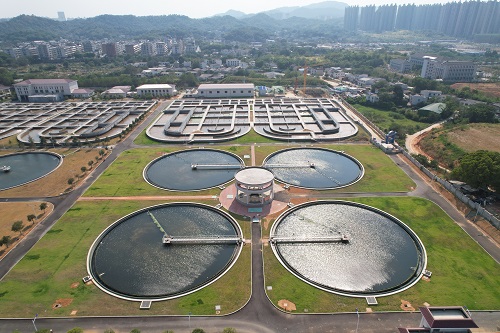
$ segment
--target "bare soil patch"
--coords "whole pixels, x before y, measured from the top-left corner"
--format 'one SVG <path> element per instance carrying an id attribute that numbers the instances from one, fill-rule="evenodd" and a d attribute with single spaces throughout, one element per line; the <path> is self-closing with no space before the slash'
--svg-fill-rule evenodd
<path id="1" fill-rule="evenodd" d="M 415 309 L 411 304 L 410 302 L 403 300 L 401 300 L 401 304 L 400 308 L 405 311 L 415 311 Z"/>
<path id="2" fill-rule="evenodd" d="M 51 213 L 53 209 L 53 205 L 47 202 L 47 207 L 45 212 L 39 209 L 41 202 L 37 201 L 31 202 L 4 202 L 0 203 L 0 210 L 2 213 L 2 217 L 0 220 L 0 237 L 6 236 L 10 236 L 12 241 L 8 248 L 5 245 L 0 248 L 0 259 L 22 239 L 39 223 Z M 21 234 L 18 232 L 13 232 L 11 229 L 13 223 L 20 220 L 27 227 Z M 33 223 L 27 220 L 27 215 L 33 214 L 37 216 Z"/>
<path id="3" fill-rule="evenodd" d="M 451 88 L 458 90 L 460 90 L 464 88 L 464 87 L 468 87 L 472 90 L 477 90 L 484 93 L 486 95 L 494 97 L 500 97 L 500 83 L 456 83 L 452 85 L 451 84 Z"/>
<path id="4" fill-rule="evenodd" d="M 455 144 L 465 151 L 470 152 L 481 150 L 487 150 L 500 152 L 500 124 L 470 124 L 466 129 L 458 128 L 445 134 L 447 135 L 448 140 Z"/>
<path id="5" fill-rule="evenodd" d="M 73 300 L 72 298 L 61 298 L 63 299 L 58 299 L 53 303 L 52 308 L 54 309 L 62 307 L 65 307 L 71 304 Z"/>
<path id="6" fill-rule="evenodd" d="M 17 187 L 7 190 L 1 192 L 2 197 L 44 197 L 57 196 L 72 189 L 80 184 L 88 175 L 103 159 L 96 160 L 100 149 L 80 148 L 82 149 L 54 149 L 46 150 L 64 156 L 62 165 L 52 173 L 36 181 Z M 5 155 L 20 152 L 17 150 L 1 150 L 0 155 Z M 90 168 L 88 163 L 91 159 L 93 161 L 92 168 L 84 173 L 81 170 L 82 167 Z M 68 183 L 68 178 L 73 178 L 74 182 L 71 187 Z"/>

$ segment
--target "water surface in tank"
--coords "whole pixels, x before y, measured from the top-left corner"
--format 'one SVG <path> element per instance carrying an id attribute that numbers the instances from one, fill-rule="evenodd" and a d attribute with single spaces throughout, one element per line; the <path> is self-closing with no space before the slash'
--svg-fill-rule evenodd
<path id="1" fill-rule="evenodd" d="M 58 167 L 62 161 L 61 157 L 57 154 L 42 152 L 38 153 L 32 152 L 27 153 L 23 153 L 0 156 L 0 168 L 4 167 L 10 167 L 9 171 L 0 170 L 0 190 L 2 190 L 18 186 L 32 181 L 47 175 Z"/>

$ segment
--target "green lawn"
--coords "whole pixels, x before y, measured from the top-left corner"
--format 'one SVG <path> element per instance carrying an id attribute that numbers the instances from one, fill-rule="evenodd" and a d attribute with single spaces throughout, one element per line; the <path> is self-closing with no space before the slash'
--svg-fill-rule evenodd
<path id="1" fill-rule="evenodd" d="M 394 128 L 394 124 L 398 125 L 405 128 L 408 134 L 412 134 L 431 125 L 428 123 L 420 122 L 408 119 L 402 115 L 396 112 L 390 111 L 384 111 L 366 106 L 358 104 L 354 104 L 353 107 L 369 119 L 375 124 L 383 131 L 387 133 L 390 130 Z"/>
<path id="2" fill-rule="evenodd" d="M 79 202 L 62 217 L 54 226 L 27 254 L 0 283 L 0 317 L 31 317 L 37 312 L 41 317 L 56 316 L 69 316 L 71 311 L 77 310 L 77 316 L 125 315 L 186 314 L 190 312 L 195 315 L 206 314 L 215 314 L 215 305 L 221 305 L 223 314 L 232 312 L 243 306 L 250 297 L 250 246 L 245 246 L 239 259 L 230 271 L 214 283 L 197 292 L 175 300 L 154 303 L 147 313 L 139 309 L 139 303 L 121 300 L 106 294 L 93 285 L 83 285 L 81 278 L 86 275 L 86 259 L 89 248 L 98 235 L 110 224 L 130 212 L 159 203 L 158 201 L 99 201 L 97 202 Z M 72 299 L 69 306 L 53 309 L 52 307 L 59 299 Z M 242 222 L 244 237 L 249 238 L 249 222 Z M 78 286 L 73 289 L 71 285 L 77 282 Z M 213 205 L 215 202 L 205 202 Z"/>
<path id="3" fill-rule="evenodd" d="M 186 147 L 181 147 L 170 146 L 161 148 L 133 149 L 123 152 L 117 159 L 83 195 L 92 197 L 101 196 L 157 196 L 186 195 L 186 192 L 178 192 L 168 191 L 156 188 L 147 183 L 143 177 L 143 171 L 147 164 L 166 153 L 170 153 L 181 150 L 186 149 Z M 216 147 L 216 149 L 225 150 L 237 155 L 243 159 L 244 155 L 250 155 L 250 148 L 242 146 L 235 146 L 231 147 Z M 220 193 L 219 188 L 190 193 L 194 195 L 215 195 Z"/>
<path id="4" fill-rule="evenodd" d="M 163 154 L 181 150 L 186 147 L 167 146 L 162 148 L 132 149 L 124 152 L 118 158 L 99 178 L 86 192 L 84 196 L 94 197 L 99 196 L 123 196 L 186 195 L 190 192 L 175 192 L 158 189 L 148 184 L 143 178 L 143 170 L 149 162 Z M 360 161 L 365 168 L 365 175 L 359 182 L 351 186 L 335 191 L 348 192 L 406 192 L 415 186 L 414 182 L 381 151 L 370 145 L 350 144 L 352 145 L 328 145 L 322 146 L 335 150 L 342 150 Z M 261 165 L 264 158 L 273 152 L 286 148 L 285 145 L 276 146 L 272 145 L 256 145 L 255 149 L 256 155 L 256 164 Z M 216 149 L 225 150 L 237 155 L 243 159 L 245 155 L 250 155 L 250 145 L 242 146 L 215 146 Z M 195 195 L 216 195 L 221 192 L 218 188 L 189 193 Z M 245 164 L 250 165 L 251 161 L 245 158 Z"/>
<path id="5" fill-rule="evenodd" d="M 389 311 L 400 310 L 401 300 L 409 301 L 416 308 L 426 302 L 434 306 L 465 305 L 473 310 L 500 309 L 500 272 L 499 265 L 434 203 L 420 198 L 402 197 L 386 197 L 382 198 L 358 198 L 350 200 L 376 207 L 390 213 L 400 219 L 416 232 L 426 248 L 428 259 L 427 269 L 433 272 L 431 282 L 421 281 L 408 290 L 391 296 L 377 298 L 379 305 L 372 307 L 374 311 Z M 286 299 L 296 304 L 298 313 L 305 312 L 335 312 L 352 311 L 357 308 L 363 309 L 367 306 L 364 298 L 359 299 L 340 296 L 319 290 L 303 282 L 291 274 L 278 262 L 269 246 L 265 246 L 264 253 L 266 286 L 273 286 L 272 291 L 266 291 L 274 305 L 281 299 Z"/>

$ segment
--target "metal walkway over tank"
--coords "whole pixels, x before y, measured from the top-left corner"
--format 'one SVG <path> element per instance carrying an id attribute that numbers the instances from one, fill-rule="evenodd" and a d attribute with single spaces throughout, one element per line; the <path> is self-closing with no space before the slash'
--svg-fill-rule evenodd
<path id="1" fill-rule="evenodd" d="M 269 241 L 271 244 L 284 243 L 331 243 L 335 242 L 340 243 L 350 243 L 350 237 L 344 234 L 337 234 L 339 235 L 323 236 L 308 236 L 304 237 L 290 236 L 286 236 L 276 237 L 272 236 Z"/>

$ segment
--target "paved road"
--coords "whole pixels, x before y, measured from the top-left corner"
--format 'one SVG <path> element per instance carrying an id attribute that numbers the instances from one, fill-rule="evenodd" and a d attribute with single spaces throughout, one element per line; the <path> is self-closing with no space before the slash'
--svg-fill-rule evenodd
<path id="1" fill-rule="evenodd" d="M 371 314 L 360 313 L 359 319 L 355 313 L 339 314 L 290 315 L 277 310 L 269 301 L 265 293 L 260 225 L 256 223 L 252 225 L 252 295 L 247 305 L 234 314 L 223 317 L 191 317 L 183 316 L 131 317 L 49 318 L 38 318 L 35 323 L 38 328 L 52 328 L 56 333 L 65 332 L 74 327 L 83 327 L 87 333 L 101 333 L 107 328 L 113 328 L 116 333 L 129 332 L 133 328 L 138 328 L 144 333 L 155 333 L 170 329 L 177 333 L 190 332 L 196 327 L 201 327 L 207 332 L 221 332 L 224 327 L 234 327 L 241 333 L 260 332 L 264 333 L 299 332 L 334 332 L 338 333 L 355 332 L 359 321 L 358 332 L 396 332 L 398 327 L 418 326 L 420 319 L 420 313 L 384 313 L 378 312 Z M 169 102 L 161 105 L 127 138 L 115 148 L 112 152 L 94 171 L 79 188 L 66 195 L 49 200 L 56 205 L 53 213 L 33 230 L 27 237 L 0 262 L 0 277 L 1 279 L 77 200 L 98 177 L 124 150 L 134 146 L 132 141 Z M 428 198 L 439 205 L 498 261 L 499 249 L 490 245 L 486 237 L 477 236 L 477 231 L 453 206 L 437 193 L 402 159 L 398 156 L 390 156 L 416 183 L 418 187 L 413 192 L 407 193 L 392 192 L 388 193 L 353 193 L 319 194 L 315 197 L 383 196 L 406 196 L 410 195 Z M 485 312 L 473 312 L 473 318 L 485 332 L 495 332 L 500 325 L 500 312 Z M 0 319 L 0 332 L 12 332 L 17 329 L 21 332 L 32 332 L 34 329 L 32 319 Z M 11 201 L 23 201 L 23 199 L 7 199 Z"/>
<path id="2" fill-rule="evenodd" d="M 416 196 L 428 199 L 432 201 L 442 208 L 469 236 L 481 246 L 483 247 L 488 254 L 500 264 L 500 249 L 497 243 L 487 235 L 471 221 L 467 220 L 461 212 L 444 197 L 437 192 L 423 179 L 416 172 L 407 162 L 407 161 L 402 155 L 390 155 L 391 159 L 401 167 L 402 169 L 417 185 L 415 190 L 409 193 L 409 195 Z"/>
<path id="3" fill-rule="evenodd" d="M 407 135 L 405 142 L 405 146 L 407 150 L 410 154 L 419 154 L 420 152 L 416 145 L 418 142 L 418 138 L 425 133 L 429 132 L 430 131 L 435 128 L 441 127 L 442 125 L 446 120 L 439 122 L 432 125 L 422 130 L 411 135 Z"/>

